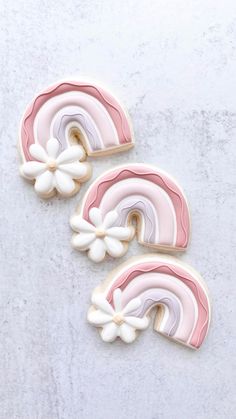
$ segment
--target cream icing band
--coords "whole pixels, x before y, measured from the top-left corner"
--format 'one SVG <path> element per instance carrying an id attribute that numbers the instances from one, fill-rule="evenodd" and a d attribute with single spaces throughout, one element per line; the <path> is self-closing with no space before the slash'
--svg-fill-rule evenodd
<path id="1" fill-rule="evenodd" d="M 92 232 L 86 229 L 85 225 L 82 226 L 82 220 L 88 224 L 91 224 L 90 211 L 96 208 L 100 213 L 100 218 L 105 219 L 108 214 L 116 212 L 116 216 L 113 223 L 108 226 L 111 228 L 116 228 L 118 232 L 122 228 L 130 229 L 130 233 L 123 239 L 126 243 L 132 239 L 134 235 L 134 226 L 132 222 L 134 215 L 136 218 L 136 228 L 138 240 L 141 244 L 152 247 L 176 250 L 185 250 L 189 242 L 190 228 L 190 219 L 188 207 L 186 199 L 182 191 L 175 181 L 167 174 L 151 166 L 143 164 L 131 164 L 120 166 L 107 172 L 96 180 L 89 188 L 83 200 L 79 210 L 79 214 L 75 214 L 71 220 L 71 225 L 77 234 L 73 236 L 72 242 L 73 246 L 79 250 L 87 250 L 94 246 L 93 242 L 90 243 L 89 236 L 85 235 Z M 102 240 L 96 243 L 97 253 L 101 253 L 101 258 L 95 256 L 96 261 L 101 261 L 103 252 L 99 252 L 99 242 L 101 248 L 103 245 Z M 128 247 L 122 249 L 119 245 L 119 250 L 114 257 L 122 256 Z"/>
<path id="2" fill-rule="evenodd" d="M 155 309 L 156 313 L 154 324 L 154 330 L 176 341 L 195 349 L 199 348 L 205 339 L 209 327 L 210 315 L 210 305 L 205 285 L 199 274 L 190 267 L 171 257 L 151 254 L 137 257 L 131 259 L 113 271 L 101 285 L 95 289 L 92 298 L 92 305 L 88 314 L 89 322 L 99 328 L 102 339 L 109 342 L 113 341 L 118 336 L 127 343 L 132 342 L 137 336 L 137 331 L 148 327 L 153 309 Z"/>

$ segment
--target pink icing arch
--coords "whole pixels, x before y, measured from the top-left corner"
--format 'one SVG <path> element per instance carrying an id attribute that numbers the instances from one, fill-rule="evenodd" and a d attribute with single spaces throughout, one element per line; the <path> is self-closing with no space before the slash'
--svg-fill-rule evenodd
<path id="1" fill-rule="evenodd" d="M 145 167 L 145 165 L 131 165 L 129 166 L 115 169 L 111 171 L 94 183 L 90 189 L 83 207 L 83 217 L 89 221 L 89 212 L 92 207 L 99 207 L 102 198 L 107 189 L 111 187 L 113 184 L 125 179 L 129 179 L 131 177 L 144 178 L 162 187 L 168 194 L 171 199 L 175 209 L 177 222 L 177 231 L 176 246 L 180 248 L 186 248 L 188 244 L 190 232 L 190 222 L 188 206 L 182 192 L 179 188 L 168 176 L 153 170 L 149 167 Z"/>
<path id="2" fill-rule="evenodd" d="M 107 300 L 111 303 L 113 303 L 113 294 L 115 289 L 119 288 L 123 290 L 134 278 L 140 274 L 150 272 L 155 272 L 167 274 L 171 274 L 187 285 L 191 290 L 195 296 L 198 307 L 198 317 L 196 325 L 193 334 L 189 343 L 192 346 L 198 348 L 200 347 L 206 335 L 208 329 L 209 321 L 209 315 L 210 309 L 208 300 L 206 294 L 204 290 L 196 280 L 187 272 L 183 269 L 179 267 L 169 264 L 161 262 L 145 262 L 133 266 L 128 269 L 116 279 L 109 291 L 107 296 Z"/>
<path id="3" fill-rule="evenodd" d="M 116 128 L 120 144 L 127 144 L 132 142 L 132 137 L 130 127 L 126 116 L 121 106 L 113 96 L 102 88 L 85 82 L 79 82 L 72 81 L 68 82 L 64 82 L 58 83 L 50 87 L 37 96 L 36 98 L 27 108 L 22 121 L 21 130 L 21 142 L 26 161 L 32 160 L 29 150 L 30 145 L 34 143 L 34 136 L 33 127 L 35 118 L 40 108 L 50 99 L 61 94 L 73 91 L 84 92 L 96 98 L 106 108 L 112 119 Z"/>

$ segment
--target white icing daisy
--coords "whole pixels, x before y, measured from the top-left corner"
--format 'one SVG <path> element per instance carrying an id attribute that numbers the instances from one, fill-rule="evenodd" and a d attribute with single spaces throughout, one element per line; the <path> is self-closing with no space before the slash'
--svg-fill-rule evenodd
<path id="1" fill-rule="evenodd" d="M 83 251 L 89 250 L 88 254 L 89 258 L 95 262 L 100 262 L 104 259 L 106 252 L 113 257 L 120 257 L 126 252 L 126 245 L 121 241 L 127 241 L 131 240 L 134 234 L 134 229 L 132 226 L 128 227 L 113 227 L 114 224 L 118 217 L 118 213 L 115 211 L 111 211 L 106 214 L 103 221 L 101 211 L 99 208 L 92 208 L 89 213 L 89 218 L 91 223 L 76 215 L 71 218 L 71 227 L 79 234 L 75 234 L 72 239 L 72 245 L 77 249 Z"/>
<path id="2" fill-rule="evenodd" d="M 40 144 L 32 144 L 29 149 L 31 156 L 37 160 L 35 161 L 28 161 L 21 166 L 21 174 L 28 179 L 35 179 L 34 189 L 41 196 L 50 196 L 53 190 L 55 189 L 63 196 L 71 195 L 75 191 L 77 184 L 73 181 L 87 177 L 89 173 L 89 165 L 86 163 L 81 163 L 80 161 L 84 156 L 84 151 L 82 147 L 78 145 L 71 146 L 59 154 L 59 141 L 55 138 L 50 138 L 46 145 L 46 151 Z"/>
<path id="3" fill-rule="evenodd" d="M 88 311 L 88 321 L 95 326 L 101 328 L 100 334 L 103 341 L 108 342 L 113 342 L 119 336 L 124 342 L 129 343 L 133 342 L 137 337 L 136 330 L 142 330 L 147 328 L 149 324 L 149 317 L 140 318 L 128 314 L 140 307 L 141 303 L 141 299 L 138 297 L 130 300 L 126 306 L 122 308 L 122 292 L 120 289 L 116 289 L 113 294 L 114 309 L 109 303 L 103 294 L 95 294 L 92 298 L 92 302 L 96 309 Z"/>

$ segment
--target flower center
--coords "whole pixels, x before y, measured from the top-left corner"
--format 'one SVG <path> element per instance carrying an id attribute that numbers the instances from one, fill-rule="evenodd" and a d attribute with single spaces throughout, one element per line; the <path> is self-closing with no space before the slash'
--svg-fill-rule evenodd
<path id="1" fill-rule="evenodd" d="M 96 229 L 96 237 L 99 238 L 104 238 L 106 236 L 106 232 L 104 230 L 100 229 Z"/>
<path id="2" fill-rule="evenodd" d="M 48 161 L 47 164 L 47 169 L 52 172 L 54 172 L 57 168 L 57 164 L 55 160 L 52 159 Z"/>
<path id="3" fill-rule="evenodd" d="M 116 313 L 113 318 L 114 323 L 120 326 L 120 325 L 124 323 L 124 319 L 122 313 Z"/>

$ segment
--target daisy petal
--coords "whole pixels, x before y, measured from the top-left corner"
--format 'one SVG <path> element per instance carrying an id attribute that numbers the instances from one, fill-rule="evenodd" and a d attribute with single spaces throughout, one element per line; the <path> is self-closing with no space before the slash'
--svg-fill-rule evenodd
<path id="1" fill-rule="evenodd" d="M 91 245 L 90 249 L 88 253 L 89 258 L 95 262 L 100 262 L 104 259 L 106 251 L 105 248 L 103 240 L 99 239 L 96 239 Z"/>
<path id="2" fill-rule="evenodd" d="M 107 323 L 112 321 L 112 316 L 103 312 L 104 311 L 98 310 L 92 310 L 94 311 L 89 311 L 88 314 L 87 318 L 89 322 L 93 324 L 98 326 L 101 325 L 101 326 Z"/>
<path id="3" fill-rule="evenodd" d="M 134 229 L 131 227 L 112 227 L 106 230 L 107 234 L 111 237 L 116 238 L 120 240 L 126 240 L 128 241 L 132 239 L 134 233 Z"/>
<path id="4" fill-rule="evenodd" d="M 115 312 L 120 312 L 122 310 L 121 299 L 122 292 L 121 289 L 117 288 L 113 293 L 113 300 L 114 304 Z"/>
<path id="5" fill-rule="evenodd" d="M 41 145 L 33 143 L 29 148 L 30 153 L 32 157 L 33 157 L 37 160 L 41 162 L 42 162 L 46 163 L 48 159 L 48 156 L 45 150 Z"/>
<path id="6" fill-rule="evenodd" d="M 137 298 L 135 298 L 129 301 L 127 305 L 124 308 L 122 312 L 124 313 L 122 314 L 127 314 L 135 310 L 141 306 L 141 300 L 138 296 Z"/>
<path id="7" fill-rule="evenodd" d="M 45 171 L 46 167 L 45 163 L 43 163 L 35 161 L 28 161 L 21 166 L 21 170 L 23 175 L 31 179 L 34 179 Z"/>
<path id="8" fill-rule="evenodd" d="M 39 195 L 46 195 L 50 193 L 53 189 L 53 176 L 52 172 L 49 171 L 45 171 L 45 172 L 37 177 L 36 180 L 34 187 L 36 191 Z"/>
<path id="9" fill-rule="evenodd" d="M 72 243 L 73 247 L 74 247 L 81 250 L 86 250 L 96 237 L 95 233 L 80 233 L 82 234 L 77 234 L 72 237 Z"/>
<path id="10" fill-rule="evenodd" d="M 59 167 L 60 170 L 68 174 L 74 179 L 79 179 L 86 176 L 88 173 L 88 166 L 86 163 L 74 162 L 75 163 L 60 164 Z"/>
<path id="11" fill-rule="evenodd" d="M 48 142 L 47 143 L 46 147 L 47 151 L 49 157 L 55 159 L 57 157 L 59 149 L 60 144 L 56 138 L 50 138 Z"/>
<path id="12" fill-rule="evenodd" d="M 119 327 L 113 322 L 111 322 L 107 324 L 102 328 L 104 329 L 100 332 L 101 338 L 102 336 L 103 341 L 108 342 L 112 342 L 116 339 L 119 329 Z"/>
<path id="13" fill-rule="evenodd" d="M 149 324 L 149 319 L 147 317 L 141 318 L 136 317 L 132 316 L 126 316 L 125 318 L 125 322 L 129 325 L 136 329 L 142 330 L 147 328 Z"/>
<path id="14" fill-rule="evenodd" d="M 120 327 L 119 331 L 119 335 L 122 340 L 127 343 L 131 343 L 135 340 L 136 336 L 135 329 L 127 324 L 125 323 L 123 323 Z"/>
<path id="15" fill-rule="evenodd" d="M 72 216 L 70 220 L 70 224 L 73 230 L 80 232 L 91 233 L 95 231 L 95 227 L 80 216 L 78 215 L 74 215 L 76 216 Z"/>
<path id="16" fill-rule="evenodd" d="M 75 189 L 75 184 L 73 180 L 70 176 L 65 173 L 63 173 L 59 170 L 56 170 L 55 173 L 55 185 L 58 191 L 61 195 L 69 195 L 73 193 Z"/>
<path id="17" fill-rule="evenodd" d="M 92 208 L 91 208 L 89 212 L 89 217 L 91 221 L 96 227 L 100 227 L 102 224 L 102 219 L 101 210 L 98 208 L 94 208 L 96 207 Z"/>
<path id="18" fill-rule="evenodd" d="M 73 146 L 71 146 L 63 151 L 58 157 L 57 159 L 57 163 L 60 164 L 65 164 L 74 162 L 78 160 L 81 160 L 84 156 L 85 155 L 84 150 L 81 146 L 77 145 Z"/>
<path id="19" fill-rule="evenodd" d="M 111 211 L 109 212 L 105 215 L 103 225 L 104 229 L 107 229 L 112 226 L 117 219 L 118 217 L 118 213 L 115 211 Z"/>
<path id="20" fill-rule="evenodd" d="M 93 305 L 97 307 L 106 313 L 113 316 L 114 314 L 114 310 L 113 308 L 104 296 L 103 294 L 93 294 L 91 300 Z"/>
<path id="21" fill-rule="evenodd" d="M 119 257 L 123 255 L 126 249 L 122 242 L 114 238 L 106 236 L 104 239 L 107 251 L 111 257 Z"/>

